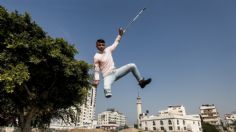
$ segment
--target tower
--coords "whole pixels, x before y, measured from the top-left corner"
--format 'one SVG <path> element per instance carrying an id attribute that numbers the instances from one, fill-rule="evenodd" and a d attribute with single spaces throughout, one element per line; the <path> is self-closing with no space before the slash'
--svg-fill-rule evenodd
<path id="1" fill-rule="evenodd" d="M 96 89 L 97 88 L 93 87 L 88 91 L 86 98 L 86 100 L 83 104 L 79 105 L 80 109 L 80 111 L 76 111 L 78 110 L 74 107 L 72 107 L 73 112 L 76 113 L 77 113 L 76 121 L 78 121 L 74 124 L 65 124 L 63 120 L 61 119 L 53 118 L 50 125 L 51 128 L 59 128 L 66 127 L 70 128 L 74 127 L 87 128 L 92 128 L 97 127 L 94 124 L 95 120 L 95 116 L 96 94 Z"/>
<path id="2" fill-rule="evenodd" d="M 90 128 L 94 128 L 93 124 L 94 122 L 95 116 L 96 100 L 96 88 L 94 87 L 92 87 L 88 92 L 86 99 L 86 100 L 80 107 L 81 111 L 79 113 L 79 119 L 78 119 L 79 121 L 77 126 L 81 127 Z"/>
<path id="3" fill-rule="evenodd" d="M 139 129 L 140 127 L 140 116 L 142 113 L 142 105 L 141 98 L 139 95 L 137 98 L 136 108 L 137 106 L 137 125 Z"/>

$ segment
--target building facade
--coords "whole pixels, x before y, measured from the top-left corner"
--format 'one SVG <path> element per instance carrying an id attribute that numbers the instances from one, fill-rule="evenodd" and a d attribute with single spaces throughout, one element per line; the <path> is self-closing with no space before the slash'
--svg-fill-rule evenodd
<path id="1" fill-rule="evenodd" d="M 94 127 L 95 116 L 96 100 L 96 88 L 92 88 L 88 93 L 85 104 L 84 104 L 81 106 L 80 107 L 81 113 L 80 111 L 78 118 L 79 116 L 79 121 L 77 125 L 78 127 L 87 128 L 94 128 L 95 126 Z"/>
<path id="2" fill-rule="evenodd" d="M 124 127 L 126 124 L 126 116 L 119 112 L 114 109 L 107 109 L 107 110 L 99 114 L 98 115 L 98 126 L 106 129 L 115 129 L 119 127 Z"/>
<path id="3" fill-rule="evenodd" d="M 200 114 L 203 121 L 203 122 L 208 123 L 215 126 L 219 126 L 221 125 L 220 120 L 220 118 L 219 113 L 218 113 L 214 104 L 205 104 L 201 106 L 200 107 Z"/>
<path id="4" fill-rule="evenodd" d="M 186 115 L 186 112 L 184 106 L 180 105 L 175 105 L 177 106 L 168 106 L 167 110 L 165 110 L 159 111 L 159 114 L 162 115 L 171 115 L 169 114 L 174 115 L 180 115 L 181 116 Z"/>
<path id="5" fill-rule="evenodd" d="M 66 124 L 61 120 L 53 119 L 51 122 L 50 127 L 55 128 L 76 128 L 95 128 L 97 124 L 95 119 L 96 97 L 96 88 L 92 87 L 88 92 L 85 103 L 84 104 L 80 106 L 80 111 L 78 112 L 74 107 L 73 111 L 77 114 L 77 122 L 73 124 Z"/>
<path id="6" fill-rule="evenodd" d="M 236 127 L 234 123 L 236 122 L 236 112 L 231 114 L 226 114 L 224 115 L 225 123 L 226 124 L 224 124 L 229 132 L 236 132 Z"/>
<path id="7" fill-rule="evenodd" d="M 189 131 L 194 132 L 202 132 L 201 120 L 199 115 L 186 115 L 185 108 L 182 106 L 169 106 L 167 110 L 165 110 L 159 111 L 159 115 L 155 116 L 150 116 L 143 114 L 140 121 L 141 123 L 141 127 L 143 130 L 150 131 L 154 131 L 167 132 L 165 131 L 172 132 L 185 132 Z"/>

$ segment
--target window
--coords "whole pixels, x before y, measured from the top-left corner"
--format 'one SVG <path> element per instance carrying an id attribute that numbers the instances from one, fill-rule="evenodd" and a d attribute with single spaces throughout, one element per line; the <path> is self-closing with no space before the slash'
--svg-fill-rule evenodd
<path id="1" fill-rule="evenodd" d="M 164 127 L 161 127 L 161 130 L 165 130 Z"/>
<path id="2" fill-rule="evenodd" d="M 177 125 L 179 125 L 179 120 L 177 120 Z"/>
<path id="3" fill-rule="evenodd" d="M 163 125 L 164 124 L 162 120 L 160 121 L 160 125 Z"/>
<path id="4" fill-rule="evenodd" d="M 173 130 L 173 127 L 171 126 L 169 126 L 169 130 Z"/>
<path id="5" fill-rule="evenodd" d="M 148 129 L 146 126 L 145 128 L 146 132 Z"/>
<path id="6" fill-rule="evenodd" d="M 180 126 L 178 126 L 177 129 L 180 130 Z"/>
<path id="7" fill-rule="evenodd" d="M 156 127 L 153 127 L 153 130 L 156 130 Z"/>
<path id="8" fill-rule="evenodd" d="M 185 125 L 185 120 L 183 120 L 183 125 Z"/>
<path id="9" fill-rule="evenodd" d="M 168 120 L 168 124 L 171 125 L 172 125 L 172 124 L 171 120 Z"/>
<path id="10" fill-rule="evenodd" d="M 208 113 L 208 116 L 213 117 L 213 113 Z"/>
<path id="11" fill-rule="evenodd" d="M 184 130 L 186 130 L 186 127 L 184 127 Z"/>
<path id="12" fill-rule="evenodd" d="M 155 122 L 156 121 L 153 121 L 153 125 L 156 125 Z"/>

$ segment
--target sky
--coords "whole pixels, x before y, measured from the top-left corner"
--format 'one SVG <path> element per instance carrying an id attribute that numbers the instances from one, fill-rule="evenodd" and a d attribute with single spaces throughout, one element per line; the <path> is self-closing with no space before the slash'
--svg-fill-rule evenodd
<path id="1" fill-rule="evenodd" d="M 124 27 L 136 16 L 139 11 L 145 7 L 147 8 L 139 18 L 132 24 L 124 35 L 119 45 L 112 55 L 117 68 L 129 63 L 135 63 L 145 78 L 151 77 L 153 82 L 144 89 L 140 89 L 136 80 L 131 73 L 117 81 L 112 87 L 112 98 L 106 99 L 103 92 L 103 79 L 97 89 L 96 115 L 104 111 L 108 108 L 114 108 L 126 115 L 130 125 L 136 122 L 136 99 L 138 95 L 142 98 L 142 108 L 144 112 L 148 110 L 151 115 L 157 115 L 158 111 L 166 109 L 170 105 L 182 105 L 185 107 L 187 114 L 200 114 L 199 107 L 203 104 L 214 104 L 222 118 L 224 114 L 236 111 L 236 23 L 236 0 L 128 0 L 36 0 L 1 0 L 0 5 L 4 6 L 7 10 L 11 12 L 16 10 L 21 13 L 28 12 L 36 23 L 51 36 L 55 38 L 62 37 L 71 44 L 75 45 L 79 52 L 75 58 L 79 60 L 84 60 L 92 65 L 94 55 L 97 51 L 95 44 L 96 40 L 102 38 L 105 40 L 107 45 L 112 44 L 118 33 L 118 27 Z"/>

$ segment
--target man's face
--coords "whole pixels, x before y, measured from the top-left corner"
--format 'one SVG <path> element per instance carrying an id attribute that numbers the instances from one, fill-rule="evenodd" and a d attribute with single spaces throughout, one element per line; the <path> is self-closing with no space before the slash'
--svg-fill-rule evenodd
<path id="1" fill-rule="evenodd" d="M 97 49 L 102 52 L 104 51 L 105 47 L 105 43 L 103 43 L 97 42 L 96 45 Z"/>

